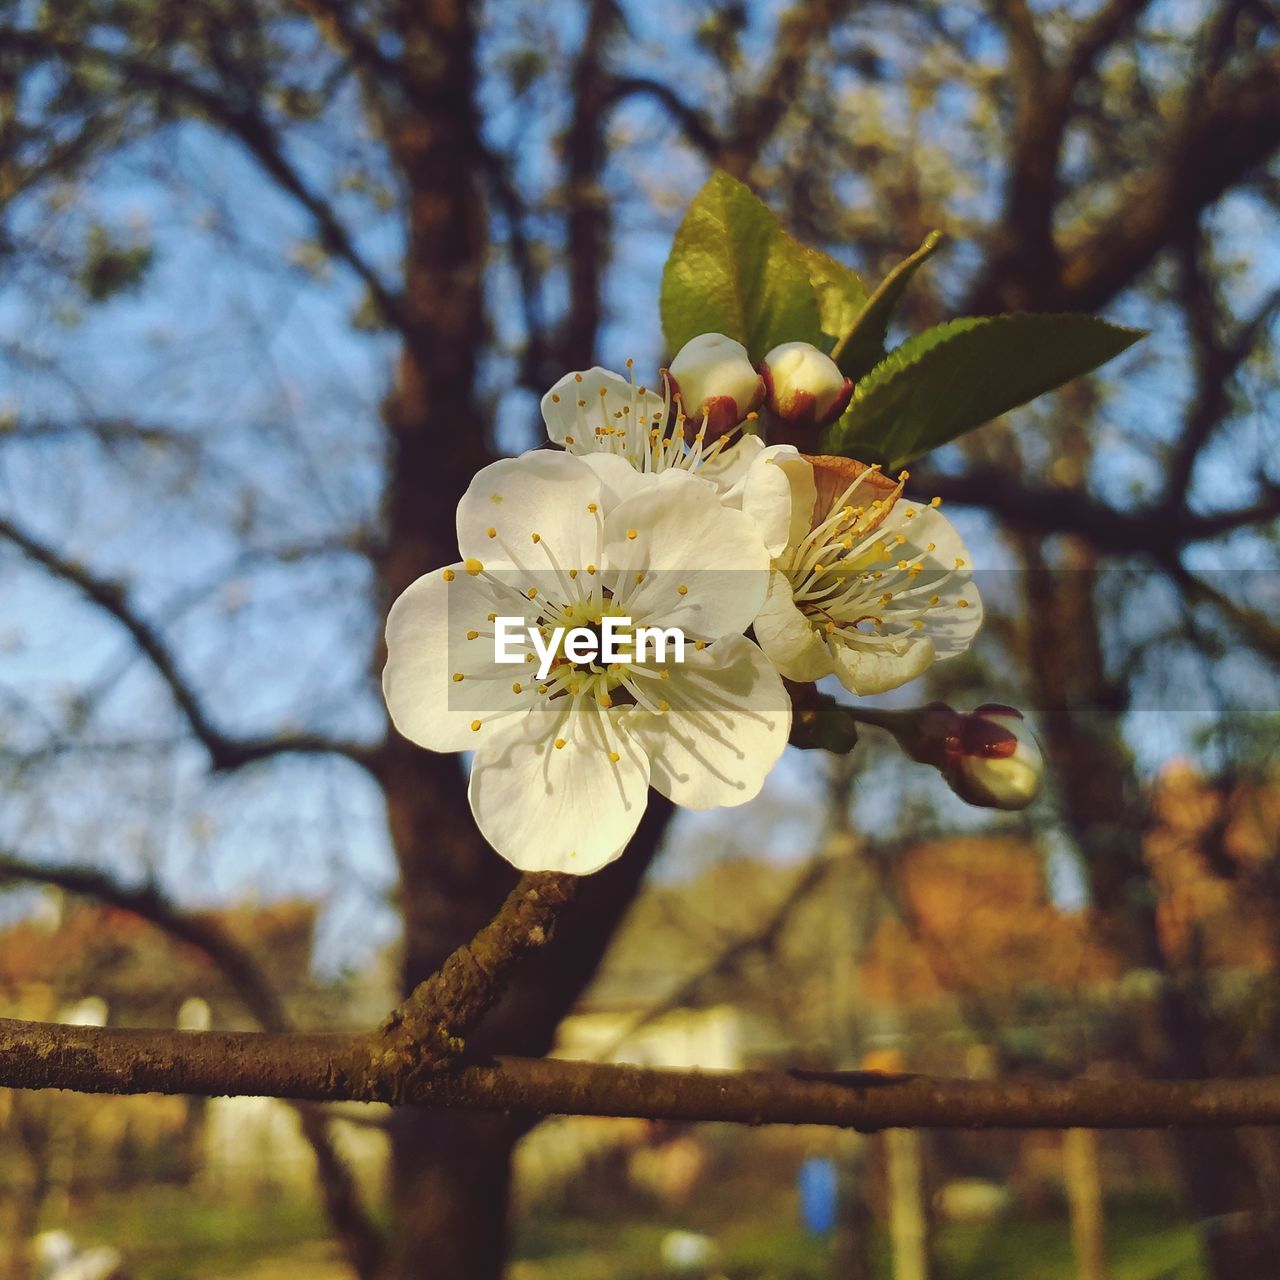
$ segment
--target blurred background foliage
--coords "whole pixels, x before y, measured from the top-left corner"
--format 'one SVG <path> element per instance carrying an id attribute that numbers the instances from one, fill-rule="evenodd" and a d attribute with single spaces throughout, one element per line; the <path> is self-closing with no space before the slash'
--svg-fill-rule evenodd
<path id="1" fill-rule="evenodd" d="M 868 739 L 845 764 L 793 752 L 752 810 L 667 819 L 656 805 L 626 859 L 591 883 L 555 954 L 526 975 L 477 1040 L 479 1050 L 545 1052 L 570 1009 L 634 1040 L 631 1021 L 729 1005 L 766 1030 L 737 1040 L 737 1054 L 845 1068 L 877 1052 L 919 1069 L 1208 1075 L 1277 1070 L 1276 584 L 1279 16 L 1267 0 L 935 3 L 427 0 L 3 1 L 0 20 L 0 834 L 7 883 L 6 1007 L 39 1017 L 87 994 L 107 999 L 113 1020 L 169 1018 L 196 991 L 222 1024 L 367 1021 L 488 917 L 511 880 L 469 825 L 461 766 L 389 740 L 375 678 L 385 605 L 414 576 L 452 557 L 452 506 L 478 464 L 541 441 L 537 398 L 567 368 L 662 362 L 657 303 L 661 266 L 682 210 L 714 165 L 751 184 L 795 234 L 877 279 L 936 227 L 950 239 L 907 293 L 897 337 L 962 313 L 1092 310 L 1153 335 L 1099 375 L 937 451 L 912 476 L 916 496 L 942 495 L 983 569 L 990 619 L 974 652 L 937 670 L 922 696 L 1017 702 L 1034 714 L 1052 768 L 1049 795 L 1024 816 L 994 823 L 954 801 L 938 778 Z M 505 1266 L 510 1157 L 526 1126 L 509 1118 L 398 1114 L 387 1187 L 369 1187 L 314 1113 L 303 1119 L 340 1256 L 363 1276 L 487 1279 Z M 1103 1161 L 1111 1191 L 1157 1189 L 1170 1232 L 1135 1249 L 1154 1269 L 1125 1272 L 1130 1217 L 1115 1226 L 1115 1275 L 1274 1276 L 1277 1148 L 1270 1134 L 1185 1134 Z M 873 1171 L 917 1159 L 852 1142 L 831 1146 L 847 1177 L 835 1262 L 797 1242 L 743 1263 L 743 1275 L 863 1274 L 882 1263 L 870 1217 L 910 1237 Z M 23 1274 L 29 1231 L 79 1204 L 47 1138 L 72 1111 L 14 1097 L 5 1111 L 11 1269 Z M 307 900 L 314 962 L 278 964 L 271 933 L 192 911 Z M 1009 1240 L 1015 1275 L 1051 1253 L 1031 1224 L 984 1234 L 969 1271 L 944 1236 L 930 1252 L 938 1276 L 996 1275 Z M 981 1138 L 927 1152 L 927 1183 L 973 1173 L 1012 1184 L 1028 1150 Z M 1077 1259 L 1098 1258 L 1097 1151 L 1070 1159 Z M 113 940 L 128 916 L 212 957 L 214 979 Z M 733 1146 L 715 1177 L 772 1159 L 787 1186 L 804 1144 L 785 1156 Z M 555 1218 L 525 1215 L 517 1243 L 531 1263 Z M 173 977 L 131 1005 L 129 972 Z M 600 1198 L 580 1218 L 589 1232 L 623 1209 Z"/>

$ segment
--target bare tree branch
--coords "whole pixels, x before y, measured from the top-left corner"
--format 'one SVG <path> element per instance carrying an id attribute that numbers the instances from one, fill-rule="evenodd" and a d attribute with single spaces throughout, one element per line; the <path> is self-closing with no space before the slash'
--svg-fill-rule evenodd
<path id="1" fill-rule="evenodd" d="M 1075 534 L 1100 552 L 1118 554 L 1147 554 L 1161 561 L 1189 544 L 1219 537 L 1238 529 L 1266 523 L 1280 517 L 1280 487 L 1269 487 L 1254 504 L 1225 512 L 1198 514 L 1184 508 L 1170 510 L 1161 504 L 1122 512 L 1080 490 L 1013 481 L 1005 470 L 995 468 L 977 468 L 957 476 L 913 470 L 913 486 L 951 502 L 986 509 L 1013 528 L 1032 535 Z"/>
<path id="2" fill-rule="evenodd" d="M 211 120 L 240 142 L 279 188 L 296 201 L 313 219 L 322 247 L 349 265 L 365 284 L 386 320 L 408 334 L 402 298 L 392 290 L 358 249 L 351 234 L 329 203 L 312 190 L 287 158 L 278 138 L 256 103 L 237 103 L 230 94 L 215 91 L 165 66 L 85 42 L 63 39 L 46 31 L 0 26 L 0 50 L 13 50 L 34 58 L 59 60 L 70 65 L 88 66 L 118 74 L 129 86 L 150 90 Z"/>
<path id="3" fill-rule="evenodd" d="M 869 1131 L 899 1127 L 954 1128 L 1124 1128 L 1280 1124 L 1280 1079 L 979 1081 L 861 1072 L 839 1073 L 669 1070 L 547 1059 L 500 1057 L 402 1079 L 370 1062 L 367 1036 L 334 1034 L 196 1033 L 68 1026 L 0 1019 L 0 1085 L 23 1089 L 60 1088 L 95 1093 L 246 1094 L 312 1101 L 377 1101 L 419 1106 L 530 1113 L 624 1116 L 670 1120 L 833 1125 Z"/>
<path id="4" fill-rule="evenodd" d="M 757 85 L 743 92 L 737 100 L 720 158 L 720 166 L 737 178 L 746 179 L 764 147 L 793 105 L 814 49 L 822 45 L 832 29 L 852 8 L 852 0 L 798 0 L 779 17 L 773 41 L 773 58 Z"/>
<path id="5" fill-rule="evenodd" d="M 630 97 L 649 97 L 665 109 L 679 127 L 686 141 L 708 161 L 717 162 L 724 144 L 705 115 L 683 99 L 673 87 L 651 77 L 616 77 L 608 89 L 606 100 L 609 105 L 618 104 Z"/>
<path id="6" fill-rule="evenodd" d="M 214 770 L 225 771 L 283 754 L 337 754 L 369 768 L 376 750 L 363 744 L 312 734 L 287 734 L 261 738 L 238 738 L 227 734 L 213 724 L 189 680 L 183 675 L 160 632 L 133 609 L 121 585 L 98 577 L 5 518 L 0 518 L 0 538 L 12 543 L 37 564 L 74 587 L 123 627 L 167 687 L 197 740 L 207 749 Z"/>

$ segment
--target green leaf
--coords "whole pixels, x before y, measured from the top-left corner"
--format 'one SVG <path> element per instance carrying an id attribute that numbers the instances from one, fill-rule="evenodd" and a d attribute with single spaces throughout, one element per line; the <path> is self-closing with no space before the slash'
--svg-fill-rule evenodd
<path id="1" fill-rule="evenodd" d="M 775 216 L 745 185 L 717 170 L 694 199 L 680 224 L 663 275 L 660 300 L 664 337 L 672 353 L 701 333 L 719 332 L 743 342 L 756 363 L 776 344 L 786 341 L 822 342 L 818 308 L 801 247 L 783 231 Z"/>
<path id="2" fill-rule="evenodd" d="M 898 347 L 857 384 L 849 409 L 829 431 L 823 445 L 830 452 L 884 463 L 891 472 L 912 458 L 1100 366 L 1145 336 L 1144 331 L 1116 326 L 1087 315 L 1012 314 L 999 316 L 957 319 L 921 333 Z"/>
<path id="3" fill-rule="evenodd" d="M 794 247 L 805 267 L 817 300 L 819 320 L 822 331 L 829 339 L 827 350 L 853 329 L 868 302 L 867 289 L 861 277 L 851 268 L 817 249 L 793 241 Z"/>
<path id="4" fill-rule="evenodd" d="M 843 372 L 855 380 L 859 379 L 885 357 L 884 341 L 892 316 L 915 273 L 942 244 L 942 233 L 935 230 L 926 237 L 918 250 L 898 264 L 883 281 L 847 330 L 842 330 L 831 355 Z"/>

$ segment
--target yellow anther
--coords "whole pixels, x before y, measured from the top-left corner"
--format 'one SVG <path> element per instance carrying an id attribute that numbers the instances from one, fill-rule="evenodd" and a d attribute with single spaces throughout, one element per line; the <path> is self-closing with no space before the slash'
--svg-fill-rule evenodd
<path id="1" fill-rule="evenodd" d="M 590 502 L 592 503 L 587 504 L 587 508 L 588 512 L 593 514 L 598 511 L 598 505 L 594 502 Z"/>
<path id="2" fill-rule="evenodd" d="M 664 668 L 659 674 L 659 679 L 666 680 L 670 678 L 670 671 Z"/>
<path id="3" fill-rule="evenodd" d="M 468 640 L 473 640 L 479 637 L 479 632 L 475 630 L 470 630 L 466 633 Z"/>
<path id="4" fill-rule="evenodd" d="M 688 594 L 688 589 L 685 584 L 681 584 L 677 587 L 677 591 L 680 596 L 684 596 Z"/>
<path id="5" fill-rule="evenodd" d="M 599 394 L 602 399 L 607 396 L 607 388 L 603 386 L 599 388 Z"/>
<path id="6" fill-rule="evenodd" d="M 597 701 L 599 706 L 606 709 L 612 706 L 612 699 L 608 693 L 603 693 L 597 696 Z"/>
<path id="7" fill-rule="evenodd" d="M 580 372 L 574 374 L 574 378 L 575 382 L 580 383 L 583 381 L 583 376 Z"/>
<path id="8" fill-rule="evenodd" d="M 538 544 L 541 540 L 541 535 L 534 531 L 531 535 L 531 539 L 534 544 Z"/>
<path id="9" fill-rule="evenodd" d="M 929 600 L 929 606 L 935 606 L 939 604 L 941 598 L 937 595 L 932 595 Z"/>
<path id="10" fill-rule="evenodd" d="M 955 568 L 958 569 L 965 567 L 965 562 L 963 558 L 957 557 L 955 560 Z"/>
<path id="11" fill-rule="evenodd" d="M 588 564 L 586 572 L 587 571 L 588 575 L 593 575 L 597 572 L 595 564 Z"/>
<path id="12" fill-rule="evenodd" d="M 565 435 L 565 444 L 572 446 L 575 442 L 575 438 L 570 435 Z"/>
<path id="13" fill-rule="evenodd" d="M 487 530 L 487 536 L 491 539 L 497 538 L 497 531 L 495 527 L 489 527 Z"/>
<path id="14" fill-rule="evenodd" d="M 886 593 L 881 596 L 880 601 L 883 605 L 891 602 L 893 598 L 892 593 Z"/>
<path id="15" fill-rule="evenodd" d="M 447 582 L 451 582 L 455 580 L 456 574 L 454 570 L 450 568 L 443 569 L 442 577 Z"/>
<path id="16" fill-rule="evenodd" d="M 924 624 L 922 620 L 917 618 L 913 621 L 913 625 L 914 629 L 918 630 L 923 629 Z"/>
<path id="17" fill-rule="evenodd" d="M 635 581 L 637 585 L 641 584 L 644 581 L 645 575 L 643 571 L 638 571 L 635 576 Z"/>
<path id="18" fill-rule="evenodd" d="M 940 496 L 934 496 L 930 501 L 929 505 L 935 509 L 941 506 L 942 500 Z"/>
<path id="19" fill-rule="evenodd" d="M 609 759 L 611 763 L 617 764 L 621 758 L 619 753 L 610 750 L 609 755 Z"/>
<path id="20" fill-rule="evenodd" d="M 566 740 L 562 738 L 557 738 L 554 742 L 554 747 L 558 750 L 563 749 L 566 745 Z"/>
<path id="21" fill-rule="evenodd" d="M 464 570 L 471 576 L 477 576 L 482 572 L 484 567 L 481 561 L 471 556 L 464 563 Z"/>
<path id="22" fill-rule="evenodd" d="M 568 576 L 570 580 L 575 580 L 578 574 L 578 569 L 569 569 L 568 572 Z"/>
<path id="23" fill-rule="evenodd" d="M 664 713 L 668 712 L 670 709 L 670 704 L 665 700 L 659 701 L 658 708 L 659 712 Z"/>
<path id="24" fill-rule="evenodd" d="M 627 358 L 624 363 L 627 369 L 633 368 L 635 363 L 633 358 Z"/>
<path id="25" fill-rule="evenodd" d="M 560 397 L 558 393 L 552 393 L 551 397 L 552 403 L 560 403 Z"/>
<path id="26" fill-rule="evenodd" d="M 963 608 L 969 607 L 969 601 L 966 599 L 960 599 L 956 602 L 958 607 Z"/>
<path id="27" fill-rule="evenodd" d="M 638 531 L 634 529 L 628 529 L 626 535 L 629 540 L 635 540 L 638 536 Z"/>
<path id="28" fill-rule="evenodd" d="M 491 612 L 486 615 L 487 617 L 487 621 L 492 622 L 496 622 L 497 615 L 495 612 Z"/>
<path id="29" fill-rule="evenodd" d="M 512 692 L 517 695 L 523 692 L 523 686 L 519 681 L 513 683 L 512 688 Z"/>
<path id="30" fill-rule="evenodd" d="M 706 642 L 699 640 L 695 642 L 695 650 L 700 651 L 706 648 Z"/>
<path id="31" fill-rule="evenodd" d="M 478 719 L 471 722 L 470 727 L 472 731 L 478 731 L 482 726 L 482 721 Z"/>
<path id="32" fill-rule="evenodd" d="M 460 672 L 452 674 L 452 679 L 455 683 L 464 681 L 464 674 Z"/>

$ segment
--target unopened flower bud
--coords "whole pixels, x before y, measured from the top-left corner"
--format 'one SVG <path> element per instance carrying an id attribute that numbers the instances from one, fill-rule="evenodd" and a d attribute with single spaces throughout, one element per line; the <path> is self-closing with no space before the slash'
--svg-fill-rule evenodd
<path id="1" fill-rule="evenodd" d="M 1014 708 L 997 704 L 987 704 L 961 719 L 956 742 L 949 744 L 948 759 L 943 772 L 952 788 L 961 798 L 974 805 L 1011 810 L 1022 809 L 1031 803 L 1039 792 L 1043 771 L 1043 760 L 1040 748 L 1022 714 Z"/>
<path id="2" fill-rule="evenodd" d="M 824 426 L 838 418 L 849 402 L 853 389 L 853 382 L 844 375 L 833 360 L 813 345 L 805 342 L 790 342 L 774 347 L 765 357 L 760 368 L 765 381 L 768 407 L 780 420 L 794 427 L 813 428 Z"/>
<path id="3" fill-rule="evenodd" d="M 740 424 L 763 400 L 765 392 L 764 380 L 751 364 L 747 349 L 740 343 L 717 332 L 694 337 L 682 347 L 671 364 L 668 374 L 673 390 L 680 400 L 689 419 L 687 431 L 692 435 L 705 428 L 707 440 L 714 440 Z"/>
<path id="4" fill-rule="evenodd" d="M 960 714 L 944 703 L 938 702 L 905 712 L 860 712 L 858 718 L 890 730 L 911 759 L 937 767 L 957 795 L 975 806 L 1013 810 L 1027 807 L 1039 793 L 1043 773 L 1043 758 L 1038 744 L 1020 711 L 1000 704 L 985 704 L 969 714 Z"/>

